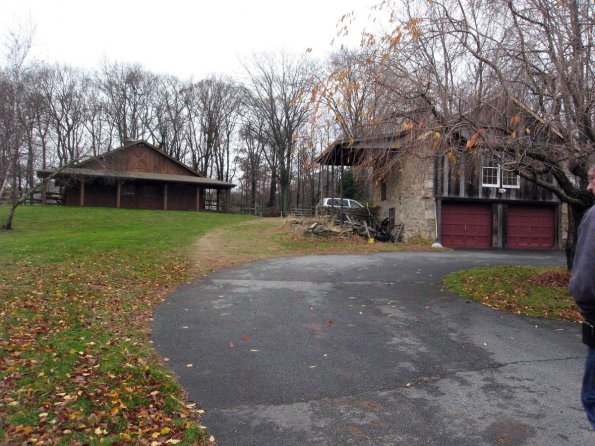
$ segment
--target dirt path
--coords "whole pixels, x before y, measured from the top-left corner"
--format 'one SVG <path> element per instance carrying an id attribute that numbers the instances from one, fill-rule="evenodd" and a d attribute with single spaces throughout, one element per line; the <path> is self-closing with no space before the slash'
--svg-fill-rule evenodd
<path id="1" fill-rule="evenodd" d="M 363 237 L 355 236 L 346 238 L 305 236 L 301 230 L 292 231 L 289 220 L 278 218 L 260 218 L 213 230 L 197 240 L 190 249 L 190 256 L 196 268 L 196 274 L 202 275 L 225 268 L 258 260 L 280 257 L 293 256 L 335 254 L 367 254 L 379 252 L 412 251 L 436 251 L 426 244 L 381 243 L 369 244 Z"/>
<path id="2" fill-rule="evenodd" d="M 234 225 L 230 231 L 230 227 L 223 227 L 213 230 L 197 240 L 191 248 L 190 256 L 199 274 L 203 274 L 240 264 L 262 259 L 274 257 L 279 255 L 280 245 L 271 240 L 271 233 L 281 233 L 285 225 L 285 220 L 279 219 L 267 219 L 265 220 L 252 220 Z M 263 235 L 266 230 L 267 234 Z"/>

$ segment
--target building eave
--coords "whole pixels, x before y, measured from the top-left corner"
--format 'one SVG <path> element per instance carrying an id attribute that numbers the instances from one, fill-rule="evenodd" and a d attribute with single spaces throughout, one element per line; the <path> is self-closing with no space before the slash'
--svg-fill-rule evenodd
<path id="1" fill-rule="evenodd" d="M 96 178 L 103 178 L 118 181 L 124 181 L 129 180 L 134 181 L 143 180 L 148 181 L 169 182 L 191 184 L 206 186 L 222 189 L 230 189 L 236 186 L 235 184 L 218 180 L 207 178 L 200 176 L 163 174 L 135 171 L 123 171 L 103 170 L 80 168 L 73 167 L 71 168 L 65 168 L 58 171 L 54 170 L 41 170 L 37 171 L 38 177 L 45 178 L 53 174 L 57 177 Z"/>

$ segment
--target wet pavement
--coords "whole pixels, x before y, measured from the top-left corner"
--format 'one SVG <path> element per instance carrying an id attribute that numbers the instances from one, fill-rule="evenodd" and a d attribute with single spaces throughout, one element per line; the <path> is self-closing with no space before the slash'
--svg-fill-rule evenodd
<path id="1" fill-rule="evenodd" d="M 153 342 L 193 401 L 206 410 L 202 421 L 220 445 L 474 445 L 593 445 L 595 440 L 580 406 L 579 394 L 585 350 L 580 341 L 578 325 L 502 313 L 450 293 L 442 286 L 442 277 L 449 272 L 471 267 L 501 264 L 565 265 L 561 252 L 451 251 L 426 253 L 393 253 L 366 255 L 315 256 L 268 260 L 218 272 L 180 287 L 157 310 L 154 320 Z"/>

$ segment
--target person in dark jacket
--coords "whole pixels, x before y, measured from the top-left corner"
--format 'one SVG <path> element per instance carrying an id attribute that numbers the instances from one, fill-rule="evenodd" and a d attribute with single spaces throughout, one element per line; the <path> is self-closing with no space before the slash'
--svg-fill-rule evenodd
<path id="1" fill-rule="evenodd" d="M 585 214 L 579 228 L 576 248 L 572 271 L 572 278 L 570 282 L 570 291 L 584 319 L 583 324 L 583 342 L 588 345 L 588 349 L 581 398 L 585 411 L 593 429 L 595 430 L 595 204 Z M 591 162 L 588 172 L 589 181 L 587 189 L 595 195 L 595 162 Z"/>

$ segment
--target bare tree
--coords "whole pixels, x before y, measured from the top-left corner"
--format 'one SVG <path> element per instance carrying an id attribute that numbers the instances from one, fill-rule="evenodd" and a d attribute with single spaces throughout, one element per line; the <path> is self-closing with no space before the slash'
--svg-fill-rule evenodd
<path id="1" fill-rule="evenodd" d="M 189 122 L 187 141 L 192 152 L 192 160 L 198 172 L 207 177 L 211 171 L 220 179 L 225 180 L 230 178 L 231 142 L 232 134 L 238 119 L 243 98 L 244 91 L 229 79 L 211 77 L 197 83 L 193 86 L 191 102 L 188 104 Z"/>
<path id="2" fill-rule="evenodd" d="M 252 100 L 249 105 L 255 114 L 262 118 L 266 125 L 263 133 L 270 151 L 265 153 L 268 162 L 273 167 L 273 161 L 278 160 L 278 171 L 274 173 L 279 182 L 281 189 L 281 206 L 284 212 L 289 209 L 290 195 L 291 173 L 297 135 L 306 122 L 312 110 L 310 103 L 311 92 L 313 87 L 313 66 L 309 61 L 292 57 L 284 53 L 278 56 L 266 55 L 254 56 L 250 66 L 245 66 L 250 78 L 250 88 L 252 92 Z"/>
<path id="3" fill-rule="evenodd" d="M 313 90 L 313 97 L 317 104 L 316 111 L 323 114 L 326 109 L 334 115 L 334 121 L 338 124 L 340 131 L 340 136 L 344 138 L 353 138 L 361 134 L 369 124 L 376 121 L 379 98 L 378 92 L 382 91 L 375 79 L 373 66 L 370 62 L 371 53 L 369 53 L 370 48 L 364 48 L 360 51 L 356 51 L 343 49 L 331 55 L 326 67 L 328 71 Z M 321 111 L 320 106 L 325 107 Z"/>
<path id="4" fill-rule="evenodd" d="M 90 154 L 96 156 L 103 152 L 112 148 L 115 135 L 115 131 L 114 124 L 110 118 L 108 111 L 108 105 L 104 99 L 100 87 L 96 81 L 92 81 L 88 83 L 85 98 L 86 104 L 84 108 L 86 113 L 85 114 L 84 124 L 88 135 Z"/>
<path id="5" fill-rule="evenodd" d="M 31 47 L 33 31 L 22 27 L 18 27 L 8 31 L 5 47 L 6 51 L 5 56 L 6 63 L 2 78 L 2 108 L 1 113 L 2 127 L 0 145 L 0 196 L 2 196 L 7 185 L 11 184 L 11 197 L 13 203 L 18 200 L 19 180 L 21 173 L 21 165 L 25 143 L 27 138 L 26 131 L 22 126 L 23 110 L 21 106 L 25 97 L 24 76 L 27 70 L 26 60 Z"/>
<path id="6" fill-rule="evenodd" d="M 530 181 L 551 191 L 570 207 L 570 216 L 566 259 L 570 267 L 573 256 L 577 226 L 585 210 L 593 204 L 593 197 L 584 190 L 587 179 L 586 159 L 594 150 L 594 68 L 595 4 L 587 0 L 552 2 L 548 0 L 495 0 L 484 2 L 466 0 L 402 1 L 383 2 L 381 10 L 389 20 L 388 32 L 380 35 L 368 35 L 363 39 L 375 73 L 375 81 L 386 89 L 382 113 L 388 125 L 377 128 L 410 129 L 418 135 L 412 148 L 426 146 L 429 139 L 439 155 L 458 146 L 464 151 L 487 150 L 510 170 Z"/>
<path id="7" fill-rule="evenodd" d="M 240 161 L 243 166 L 244 176 L 250 184 L 250 209 L 255 212 L 257 207 L 258 182 L 261 171 L 263 160 L 264 147 L 265 143 L 263 134 L 264 126 L 263 122 L 254 117 L 254 120 L 247 119 L 240 131 L 240 139 L 242 144 L 239 150 Z"/>
<path id="8" fill-rule="evenodd" d="M 180 161 L 184 161 L 188 152 L 185 140 L 184 135 L 189 117 L 188 109 L 189 97 L 192 93 L 192 85 L 188 82 L 184 82 L 173 76 L 165 76 L 158 79 L 158 91 L 154 96 L 151 111 L 156 125 L 149 129 L 154 140 L 156 141 L 159 148 L 174 158 Z"/>
<path id="9" fill-rule="evenodd" d="M 55 66 L 46 69 L 46 74 L 42 79 L 41 86 L 43 97 L 43 105 L 47 113 L 51 139 L 53 140 L 53 144 L 60 166 L 70 163 L 74 160 L 80 158 L 87 148 L 88 142 L 86 135 L 87 106 L 86 93 L 90 85 L 90 79 L 82 72 L 65 66 Z"/>
<path id="10" fill-rule="evenodd" d="M 129 65 L 117 63 L 109 64 L 105 62 L 97 79 L 102 91 L 105 96 L 108 116 L 115 126 L 120 144 L 124 144 L 131 140 L 146 138 L 151 134 L 148 129 L 150 123 L 152 95 L 156 88 L 156 76 L 146 71 L 139 65 Z"/>
<path id="11" fill-rule="evenodd" d="M 569 268 L 573 260 L 577 227 L 584 213 L 594 202 L 592 194 L 586 193 L 587 173 L 587 159 L 595 149 L 595 85 L 593 52 L 595 47 L 595 4 L 587 0 L 570 0 L 556 3 L 546 0 L 503 0 L 486 4 L 487 11 L 469 2 L 456 8 L 438 2 L 435 7 L 441 9 L 448 22 L 448 32 L 457 38 L 474 60 L 482 62 L 498 81 L 499 88 L 506 92 L 507 102 L 500 113 L 500 128 L 501 138 L 497 141 L 487 141 L 484 145 L 508 162 L 508 167 L 518 172 L 523 177 L 553 192 L 569 206 L 570 213 L 566 252 Z M 478 15 L 499 12 L 501 18 L 499 22 L 501 39 L 482 46 L 490 37 L 482 28 L 469 21 L 466 7 L 473 6 Z M 521 120 L 514 111 L 519 102 L 543 125 L 538 138 L 526 120 Z M 470 123 L 478 131 L 495 120 Z M 552 180 L 544 179 L 541 173 L 551 173 Z"/>

